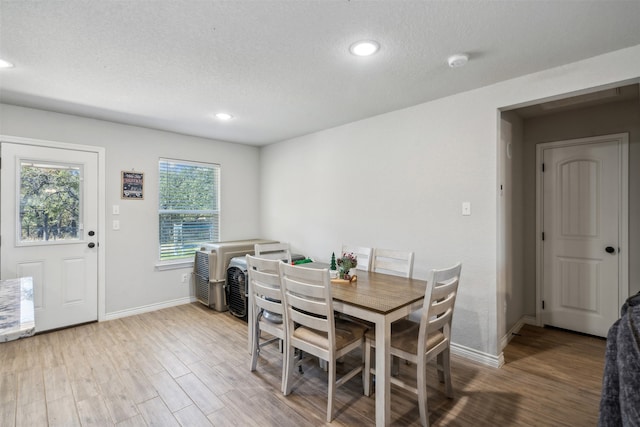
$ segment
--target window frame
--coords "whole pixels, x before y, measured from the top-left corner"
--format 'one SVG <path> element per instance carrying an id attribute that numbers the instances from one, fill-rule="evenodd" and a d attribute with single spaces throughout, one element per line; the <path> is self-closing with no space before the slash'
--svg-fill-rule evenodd
<path id="1" fill-rule="evenodd" d="M 156 267 L 159 270 L 185 267 L 193 264 L 193 255 L 184 255 L 169 259 L 162 257 L 162 217 L 171 214 L 199 214 L 212 215 L 214 219 L 212 222 L 208 222 L 213 230 L 214 234 L 215 240 L 206 240 L 208 242 L 219 241 L 220 237 L 220 210 L 221 168 L 220 164 L 211 162 L 205 162 L 188 160 L 165 157 L 160 157 L 158 161 L 158 204 L 157 208 L 158 228 L 157 262 Z M 167 164 L 173 164 L 185 167 L 191 166 L 210 169 L 214 171 L 214 184 L 210 191 L 213 191 L 213 209 L 162 209 L 161 204 L 164 198 L 162 192 L 162 180 L 164 175 L 163 166 Z M 182 242 L 189 244 L 197 243 L 194 241 L 187 242 Z M 205 240 L 197 240 L 198 243 L 204 243 Z M 192 250 L 196 251 L 197 247 Z"/>

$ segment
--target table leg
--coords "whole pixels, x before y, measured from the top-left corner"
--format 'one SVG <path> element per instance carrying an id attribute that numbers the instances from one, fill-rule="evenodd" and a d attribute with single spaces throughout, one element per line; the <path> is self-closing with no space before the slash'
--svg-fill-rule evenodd
<path id="1" fill-rule="evenodd" d="M 390 347 L 391 323 L 383 316 L 376 324 L 376 383 L 375 387 L 376 403 L 376 426 L 386 426 L 390 424 Z"/>

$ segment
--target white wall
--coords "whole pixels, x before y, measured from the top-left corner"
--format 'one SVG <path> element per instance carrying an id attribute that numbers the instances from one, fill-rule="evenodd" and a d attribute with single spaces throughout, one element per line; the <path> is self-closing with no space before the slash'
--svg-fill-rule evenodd
<path id="1" fill-rule="evenodd" d="M 507 343 L 507 333 L 518 324 L 526 313 L 524 309 L 525 297 L 523 258 L 523 166 L 523 121 L 516 113 L 508 111 L 502 114 L 501 141 L 499 152 L 501 160 L 499 166 L 499 186 L 501 186 L 501 194 L 498 200 L 501 218 L 499 216 L 499 240 L 498 268 L 499 281 L 502 285 L 498 290 L 498 304 L 503 304 L 502 310 L 505 317 L 504 328 L 499 322 L 498 329 L 499 337 L 505 336 L 503 344 Z"/>
<path id="2" fill-rule="evenodd" d="M 157 170 L 160 157 L 217 163 L 221 165 L 221 240 L 232 240 L 256 237 L 260 235 L 258 214 L 259 198 L 259 148 L 210 140 L 166 132 L 26 108 L 0 104 L 0 134 L 60 142 L 104 147 L 106 154 L 106 211 L 100 214 L 106 221 L 106 236 L 100 239 L 100 250 L 106 251 L 106 276 L 105 287 L 107 316 L 130 312 L 152 306 L 187 300 L 194 295 L 192 283 L 181 283 L 181 275 L 192 272 L 190 268 L 157 272 L 155 267 L 158 257 L 158 223 Z M 145 173 L 144 200 L 121 200 L 119 190 L 121 170 L 133 170 Z M 118 232 L 111 229 L 112 219 L 119 219 L 121 228 Z M 120 215 L 112 216 L 111 209 L 115 203 L 120 206 Z"/>
<path id="3" fill-rule="evenodd" d="M 261 153 L 261 215 L 263 237 L 289 241 L 294 250 L 321 260 L 328 260 L 332 251 L 338 251 L 342 243 L 415 250 L 416 254 L 414 275 L 423 279 L 430 268 L 450 265 L 460 259 L 463 263 L 461 286 L 454 319 L 453 342 L 488 355 L 499 356 L 499 330 L 504 330 L 504 312 L 498 312 L 497 237 L 497 165 L 499 109 L 568 93 L 640 78 L 640 45 L 634 47 L 427 103 L 268 146 Z M 472 216 L 461 216 L 461 201 L 472 202 Z"/>

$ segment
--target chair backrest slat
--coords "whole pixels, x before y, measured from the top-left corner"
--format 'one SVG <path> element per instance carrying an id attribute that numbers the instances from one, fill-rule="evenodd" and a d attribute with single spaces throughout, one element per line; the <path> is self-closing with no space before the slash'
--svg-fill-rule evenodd
<path id="1" fill-rule="evenodd" d="M 296 308 L 297 310 L 301 310 L 314 315 L 319 316 L 324 316 L 326 313 L 326 308 L 327 304 L 325 302 L 314 299 L 310 299 L 288 291 L 287 295 L 289 299 L 290 304 Z"/>
<path id="2" fill-rule="evenodd" d="M 284 310 L 280 301 L 275 301 L 261 297 L 255 297 L 255 302 L 258 307 L 270 312 L 278 314 L 283 314 Z"/>
<path id="3" fill-rule="evenodd" d="M 429 335 L 437 331 L 441 331 L 444 335 L 446 340 L 450 340 L 450 333 L 451 325 L 461 270 L 461 263 L 458 263 L 450 268 L 439 270 L 432 270 L 429 275 L 420 323 L 419 342 L 419 348 L 425 349 L 422 354 L 427 350 L 426 345 Z"/>
<path id="4" fill-rule="evenodd" d="M 357 261 L 356 270 L 366 271 L 370 271 L 372 259 L 373 249 L 368 247 L 352 246 L 346 245 L 342 245 L 342 253 L 338 255 L 340 256 L 344 253 L 353 253 L 357 257 Z"/>
<path id="5" fill-rule="evenodd" d="M 379 272 L 407 277 L 411 277 L 413 270 L 414 252 L 376 248 L 373 251 L 373 258 L 371 268 L 372 271 Z"/>
<path id="6" fill-rule="evenodd" d="M 284 314 L 284 308 L 281 302 L 283 298 L 279 270 L 280 261 L 260 258 L 246 254 L 248 279 L 248 290 L 251 303 L 257 307 L 253 308 L 257 312 L 262 309 L 279 314 Z"/>
<path id="7" fill-rule="evenodd" d="M 286 261 L 290 265 L 292 261 L 291 258 L 291 254 L 290 247 L 289 243 L 268 243 L 264 244 L 254 244 L 254 252 L 256 257 Z"/>
<path id="8" fill-rule="evenodd" d="M 335 327 L 329 273 L 328 269 L 316 269 L 299 266 L 293 266 L 282 263 L 280 272 L 287 320 L 289 327 L 293 328 L 295 323 L 316 330 L 327 332 L 330 345 L 335 345 Z"/>
<path id="9" fill-rule="evenodd" d="M 312 316 L 302 311 L 297 310 L 293 310 L 288 313 L 290 317 L 293 322 L 307 327 L 313 329 L 324 332 L 328 332 L 330 328 L 329 321 L 325 318 L 318 317 Z"/>
<path id="10" fill-rule="evenodd" d="M 293 278 L 288 279 L 288 284 L 287 288 L 291 293 L 295 294 L 304 295 L 308 299 L 315 299 L 324 301 L 326 295 L 326 291 L 323 286 L 320 285 L 302 282 Z"/>

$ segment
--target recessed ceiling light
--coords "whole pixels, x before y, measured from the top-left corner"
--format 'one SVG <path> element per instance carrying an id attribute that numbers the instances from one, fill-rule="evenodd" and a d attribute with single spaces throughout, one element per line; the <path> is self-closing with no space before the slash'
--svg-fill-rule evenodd
<path id="1" fill-rule="evenodd" d="M 363 41 L 359 41 L 351 45 L 349 49 L 351 53 L 357 56 L 369 56 L 375 54 L 379 50 L 380 46 L 378 42 L 371 40 L 367 40 Z"/>
<path id="2" fill-rule="evenodd" d="M 456 54 L 451 56 L 448 59 L 448 64 L 451 68 L 455 68 L 464 66 L 468 61 L 470 57 L 466 54 Z"/>
<path id="3" fill-rule="evenodd" d="M 10 68 L 14 67 L 14 64 L 2 59 L 0 59 L 0 68 Z"/>
<path id="4" fill-rule="evenodd" d="M 234 117 L 230 114 L 226 113 L 218 113 L 214 116 L 220 120 L 226 121 L 231 119 Z"/>

